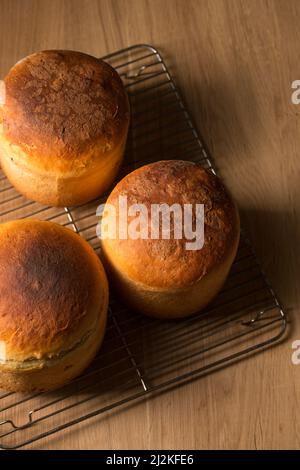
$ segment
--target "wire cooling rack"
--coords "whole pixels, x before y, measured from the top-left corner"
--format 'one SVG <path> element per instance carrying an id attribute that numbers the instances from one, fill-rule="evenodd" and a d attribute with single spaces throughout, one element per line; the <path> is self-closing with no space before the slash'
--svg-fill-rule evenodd
<path id="1" fill-rule="evenodd" d="M 261 270 L 247 237 L 242 233 L 238 253 L 225 286 L 212 304 L 200 314 L 181 321 L 164 322 L 137 315 L 119 303 L 117 298 L 111 298 L 108 327 L 103 346 L 90 368 L 81 376 L 68 385 L 55 392 L 26 394 L 0 392 L 0 448 L 19 448 L 95 416 L 219 368 L 279 341 L 284 335 L 286 328 L 286 316 L 266 277 Z M 215 172 L 210 156 L 202 143 L 176 86 L 159 52 L 149 45 L 136 45 L 109 55 L 103 58 L 116 68 L 123 79 L 131 101 L 132 119 L 124 164 L 118 179 L 138 166 L 157 160 L 168 159 L 184 159 L 198 162 Z M 68 227 L 81 235 L 99 252 L 99 243 L 95 228 L 98 221 L 95 214 L 97 206 L 104 201 L 105 197 L 81 207 L 58 209 L 42 206 L 26 199 L 14 190 L 3 174 L 0 174 L 0 222 L 23 217 L 32 217 L 54 221 Z"/>

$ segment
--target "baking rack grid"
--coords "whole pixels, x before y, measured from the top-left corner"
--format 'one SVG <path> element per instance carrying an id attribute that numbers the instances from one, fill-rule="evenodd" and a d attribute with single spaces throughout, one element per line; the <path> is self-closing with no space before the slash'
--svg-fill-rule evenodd
<path id="1" fill-rule="evenodd" d="M 81 376 L 68 385 L 55 392 L 24 394 L 0 392 L 0 449 L 19 448 L 97 415 L 174 386 L 224 366 L 244 356 L 258 351 L 280 340 L 285 333 L 287 324 L 285 313 L 259 265 L 250 243 L 243 232 L 238 253 L 225 286 L 212 304 L 200 314 L 181 321 L 165 322 L 140 316 L 132 312 L 119 303 L 117 297 L 111 299 L 108 327 L 103 346 L 90 368 Z M 212 161 L 195 128 L 178 90 L 159 52 L 149 45 L 136 45 L 109 55 L 103 58 L 118 70 L 127 89 L 131 103 L 132 119 L 124 163 L 118 179 L 139 166 L 160 159 L 184 159 L 198 162 L 215 172 Z M 81 207 L 58 209 L 42 206 L 26 199 L 14 190 L 4 175 L 0 173 L 0 222 L 21 217 L 34 217 L 59 223 L 72 229 L 88 240 L 95 250 L 100 251 L 95 229 L 97 222 L 96 209 L 105 197 Z"/>

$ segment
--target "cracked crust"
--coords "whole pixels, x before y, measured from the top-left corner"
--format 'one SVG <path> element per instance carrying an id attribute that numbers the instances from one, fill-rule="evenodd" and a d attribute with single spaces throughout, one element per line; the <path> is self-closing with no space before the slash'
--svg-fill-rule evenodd
<path id="1" fill-rule="evenodd" d="M 105 325 L 108 296 L 108 290 L 105 272 L 99 259 L 87 242 L 70 230 L 53 223 L 27 219 L 0 224 L 0 341 L 4 363 L 1 368 L 10 369 L 10 361 L 17 369 L 25 361 L 36 359 L 46 361 L 60 355 L 63 351 L 67 351 L 79 344 L 85 336 L 93 331 L 101 319 L 102 329 Z"/>
<path id="2" fill-rule="evenodd" d="M 77 163 L 82 168 L 92 164 L 90 151 L 98 145 L 98 151 L 93 159 L 101 158 L 99 147 L 104 154 L 114 150 L 120 143 L 127 131 L 129 116 L 128 99 L 120 78 L 116 71 L 103 61 L 79 52 L 50 50 L 35 53 L 18 62 L 10 71 L 4 80 L 6 91 L 6 101 L 3 110 L 3 133 L 6 140 L 22 149 L 35 163 L 37 168 L 56 169 L 63 171 L 73 170 Z"/>
<path id="3" fill-rule="evenodd" d="M 130 279 L 147 287 L 157 289 L 181 289 L 195 284 L 227 259 L 230 253 L 235 252 L 239 236 L 239 219 L 237 209 L 228 192 L 220 180 L 210 172 L 199 165 L 190 162 L 170 160 L 158 162 L 145 166 L 127 175 L 115 188 L 106 202 L 116 207 L 117 211 L 117 224 L 119 220 L 118 199 L 120 195 L 127 196 L 128 206 L 137 203 L 142 203 L 146 205 L 150 215 L 150 205 L 154 203 L 181 204 L 204 204 L 205 218 L 204 247 L 200 250 L 186 250 L 186 238 L 180 239 L 156 240 L 150 239 L 124 240 L 117 238 L 105 238 L 102 242 L 104 257 L 114 270 L 125 274 Z M 109 217 L 104 221 L 109 224 Z M 132 218 L 128 217 L 129 223 Z"/>

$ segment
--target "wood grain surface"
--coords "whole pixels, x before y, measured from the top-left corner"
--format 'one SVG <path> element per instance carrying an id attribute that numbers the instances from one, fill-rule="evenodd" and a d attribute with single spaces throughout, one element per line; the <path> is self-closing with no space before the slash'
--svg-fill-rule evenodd
<path id="1" fill-rule="evenodd" d="M 300 448 L 300 366 L 292 365 L 292 341 L 300 338 L 300 217 L 300 107 L 291 103 L 291 82 L 300 78 L 299 40 L 300 1 L 179 0 L 0 0 L 0 78 L 19 59 L 35 50 L 55 48 L 74 49 L 101 56 L 136 43 L 151 43 L 160 50 L 169 64 L 194 119 L 214 157 L 221 174 L 238 202 L 244 223 L 266 271 L 290 316 L 290 335 L 282 344 L 228 368 L 136 405 L 95 418 L 34 444 L 33 448 L 116 449 L 211 449 Z"/>

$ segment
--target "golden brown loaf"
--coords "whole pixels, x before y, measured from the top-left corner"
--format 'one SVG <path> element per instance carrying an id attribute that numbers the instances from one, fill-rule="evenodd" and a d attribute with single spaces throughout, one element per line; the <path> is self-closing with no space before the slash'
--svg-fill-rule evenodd
<path id="1" fill-rule="evenodd" d="M 109 187 L 117 173 L 124 152 L 129 122 L 129 108 L 128 99 L 119 75 L 113 68 L 103 61 L 79 52 L 51 50 L 35 53 L 18 62 L 9 72 L 3 82 L 0 103 L 0 155 L 1 165 L 7 176 L 19 191 L 29 198 L 48 205 L 61 206 L 82 204 L 98 196 Z"/>
<path id="2" fill-rule="evenodd" d="M 117 228 L 120 221 L 119 196 L 127 196 L 127 206 L 134 204 L 145 204 L 150 218 L 151 205 L 165 203 L 170 206 L 175 203 L 183 207 L 184 204 L 204 204 L 204 246 L 198 250 L 186 250 L 187 238 L 175 239 L 171 235 L 171 239 L 153 239 L 149 237 L 145 239 L 121 239 L 117 230 L 115 236 L 108 229 L 102 242 L 103 259 L 117 288 L 127 303 L 140 311 L 150 315 L 165 318 L 181 317 L 197 312 L 209 303 L 223 285 L 236 253 L 239 239 L 239 217 L 236 207 L 224 186 L 218 178 L 210 172 L 192 162 L 174 161 L 162 161 L 145 166 L 129 174 L 117 185 L 108 198 L 107 203 L 115 207 L 117 216 Z M 110 222 L 112 211 L 105 210 L 102 229 L 114 226 Z M 128 226 L 135 217 L 128 216 Z"/>
<path id="3" fill-rule="evenodd" d="M 101 262 L 91 247 L 79 236 L 70 230 L 54 223 L 25 219 L 6 223 L 0 225 L 0 387 L 6 390 L 19 391 L 46 390 L 55 388 L 67 382 L 82 372 L 94 357 L 103 339 L 106 323 L 108 300 L 108 288 L 106 276 Z"/>

